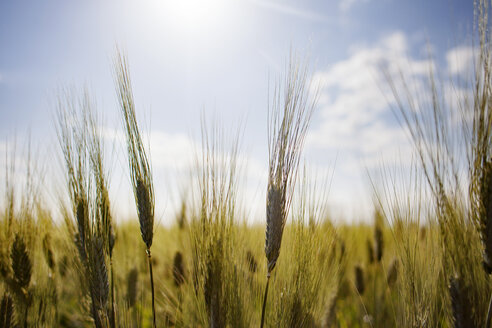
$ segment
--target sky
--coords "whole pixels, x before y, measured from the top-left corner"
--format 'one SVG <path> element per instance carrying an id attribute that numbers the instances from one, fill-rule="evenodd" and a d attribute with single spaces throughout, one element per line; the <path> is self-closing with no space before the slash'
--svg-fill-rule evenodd
<path id="1" fill-rule="evenodd" d="M 313 79 L 320 87 L 319 98 L 304 148 L 304 161 L 317 179 L 329 181 L 326 201 L 333 217 L 349 221 L 368 220 L 372 213 L 372 192 L 367 173 L 389 163 L 405 166 L 410 161 L 412 152 L 406 131 L 398 124 L 391 110 L 394 103 L 380 67 L 396 75 L 401 74 L 416 81 L 413 91 L 425 98 L 425 79 L 431 66 L 446 78 L 456 78 L 468 73 L 473 57 L 471 38 L 474 27 L 473 1 L 455 0 L 233 0 L 148 0 L 26 1 L 0 0 L 0 167 L 4 173 L 7 158 L 16 157 L 19 168 L 16 172 L 21 182 L 26 159 L 26 141 L 30 138 L 36 165 L 45 178 L 43 194 L 48 203 L 56 203 L 59 192 L 64 188 L 54 121 L 57 100 L 64 89 L 79 90 L 88 89 L 104 119 L 100 127 L 108 147 L 115 150 L 110 157 L 111 193 L 115 212 L 122 218 L 132 217 L 134 209 L 121 130 L 122 126 L 111 68 L 117 47 L 125 52 L 129 61 L 138 117 L 149 145 L 154 177 L 158 220 L 164 224 L 172 223 L 174 211 L 189 180 L 187 173 L 200 139 L 201 118 L 218 124 L 231 133 L 238 129 L 242 130 L 241 158 L 246 165 L 242 199 L 250 223 L 263 221 L 268 158 L 267 139 L 267 114 L 270 90 L 284 71 L 291 53 L 295 53 L 309 64 Z"/>

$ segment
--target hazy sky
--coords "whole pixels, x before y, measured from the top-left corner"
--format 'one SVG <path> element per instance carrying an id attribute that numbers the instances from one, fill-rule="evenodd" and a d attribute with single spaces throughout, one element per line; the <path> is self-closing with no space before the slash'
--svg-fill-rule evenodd
<path id="1" fill-rule="evenodd" d="M 139 117 L 149 135 L 155 179 L 158 214 L 164 223 L 169 221 L 183 183 L 184 170 L 193 154 L 193 141 L 200 138 L 200 114 L 227 128 L 242 126 L 244 158 L 248 164 L 245 203 L 253 204 L 250 215 L 262 221 L 266 184 L 268 87 L 283 70 L 292 48 L 309 59 L 315 79 L 321 83 L 320 100 L 305 147 L 306 161 L 319 175 L 333 171 L 333 180 L 327 201 L 336 216 L 357 220 L 369 217 L 371 191 L 365 170 L 377 168 L 382 162 L 399 158 L 403 162 L 408 160 L 410 151 L 404 131 L 397 125 L 389 108 L 383 79 L 378 69 L 383 66 L 417 80 L 426 76 L 431 65 L 436 65 L 443 77 L 455 77 L 466 72 L 472 56 L 470 37 L 473 31 L 473 1 L 455 0 L 333 0 L 329 1 L 287 0 L 128 0 L 44 1 L 0 0 L 0 168 L 4 171 L 6 148 L 12 150 L 13 139 L 22 140 L 30 133 L 40 158 L 38 166 L 56 167 L 57 145 L 52 120 L 59 89 L 66 87 L 81 89 L 86 85 L 105 118 L 104 130 L 107 141 L 116 143 L 116 149 L 121 149 L 119 130 L 121 126 L 112 76 L 112 60 L 117 44 L 128 55 Z M 112 167 L 112 193 L 118 213 L 126 213 L 133 208 L 126 170 L 126 156 L 116 155 Z M 53 201 L 56 192 L 46 193 Z M 17 141 L 17 148 L 23 148 L 23 142 Z M 16 156 L 23 157 L 19 149 Z"/>

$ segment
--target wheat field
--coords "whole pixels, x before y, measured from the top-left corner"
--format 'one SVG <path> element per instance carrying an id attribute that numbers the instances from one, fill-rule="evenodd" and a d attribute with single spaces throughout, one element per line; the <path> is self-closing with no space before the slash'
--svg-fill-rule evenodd
<path id="1" fill-rule="evenodd" d="M 325 200 L 332 192 L 327 181 L 313 180 L 303 159 L 303 145 L 319 100 L 308 62 L 291 53 L 287 67 L 272 89 L 268 111 L 268 176 L 265 182 L 264 221 L 248 225 L 240 196 L 241 180 L 240 160 L 242 135 L 225 136 L 221 127 L 202 118 L 201 147 L 196 153 L 190 193 L 184 194 L 171 226 L 155 225 L 154 177 L 149 147 L 144 143 L 142 126 L 136 115 L 140 107 L 134 100 L 128 55 L 118 49 L 113 59 L 113 74 L 126 148 L 126 162 L 137 215 L 133 220 L 122 221 L 115 218 L 113 201 L 109 197 L 111 165 L 105 155 L 105 142 L 98 128 L 98 114 L 87 91 L 60 95 L 54 117 L 64 183 L 57 209 L 61 219 L 44 203 L 42 187 L 17 190 L 14 180 L 15 163 L 6 162 L 4 206 L 0 214 L 0 327 L 370 327 L 491 327 L 492 311 L 492 103 L 491 50 L 487 0 L 477 1 L 476 61 L 467 84 L 469 91 L 457 104 L 449 105 L 441 96 L 439 75 L 429 69 L 428 86 L 433 101 L 421 103 L 404 76 L 385 74 L 397 105 L 392 112 L 408 132 L 415 153 L 409 175 L 381 167 L 380 172 L 369 172 L 374 202 L 371 223 L 352 224 L 332 221 Z"/>

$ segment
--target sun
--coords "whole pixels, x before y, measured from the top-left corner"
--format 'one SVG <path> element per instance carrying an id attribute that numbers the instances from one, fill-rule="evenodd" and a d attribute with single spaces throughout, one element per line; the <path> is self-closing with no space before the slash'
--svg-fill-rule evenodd
<path id="1" fill-rule="evenodd" d="M 154 9 L 162 12 L 162 19 L 168 19 L 177 28 L 190 30 L 205 29 L 213 26 L 225 16 L 226 0 L 152 0 Z"/>

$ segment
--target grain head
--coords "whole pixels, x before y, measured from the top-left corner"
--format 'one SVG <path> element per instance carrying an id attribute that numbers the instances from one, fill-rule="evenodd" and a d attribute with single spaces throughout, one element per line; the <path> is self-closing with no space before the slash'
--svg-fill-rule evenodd
<path id="1" fill-rule="evenodd" d="M 138 271 L 136 267 L 134 267 L 128 272 L 127 277 L 127 290 L 126 297 L 128 304 L 129 307 L 131 308 L 135 306 L 137 298 L 137 293 L 138 275 Z"/>
<path id="2" fill-rule="evenodd" d="M 383 228 L 383 218 L 381 213 L 380 210 L 377 210 L 376 213 L 374 229 L 374 249 L 375 259 L 377 262 L 381 262 L 383 254 L 384 245 Z"/>
<path id="3" fill-rule="evenodd" d="M 173 274 L 174 284 L 178 287 L 182 285 L 184 283 L 185 279 L 185 271 L 184 267 L 183 256 L 181 252 L 177 251 L 175 254 L 173 262 Z"/>
<path id="4" fill-rule="evenodd" d="M 102 311 L 106 311 L 109 297 L 109 284 L 106 261 L 105 254 L 105 247 L 103 238 L 99 236 L 94 236 L 91 238 L 90 275 L 90 283 L 91 293 L 97 309 Z"/>
<path id="5" fill-rule="evenodd" d="M 125 56 L 118 52 L 115 61 L 115 67 L 114 71 L 117 93 L 122 113 L 128 153 L 128 160 L 132 185 L 139 219 L 141 232 L 143 240 L 149 250 L 152 244 L 153 235 L 154 213 L 154 193 L 151 169 L 143 143 L 140 130 L 137 122 L 132 88 L 127 60 Z"/>
<path id="6" fill-rule="evenodd" d="M 51 238 L 49 234 L 46 234 L 44 238 L 43 239 L 42 245 L 43 249 L 43 253 L 45 257 L 46 262 L 51 271 L 55 271 L 55 261 L 51 245 Z"/>
<path id="7" fill-rule="evenodd" d="M 23 238 L 18 234 L 16 234 L 12 247 L 11 252 L 12 270 L 14 274 L 14 279 L 20 288 L 27 288 L 31 280 L 32 268 L 32 263 L 29 255 L 27 249 L 26 245 Z"/>
<path id="8" fill-rule="evenodd" d="M 374 263 L 375 259 L 375 253 L 372 242 L 369 240 L 367 240 L 366 245 L 366 249 L 368 261 L 369 265 L 370 264 Z"/>
<path id="9" fill-rule="evenodd" d="M 109 254 L 110 258 L 112 258 L 114 246 L 116 241 L 116 237 L 114 229 L 112 225 L 110 225 L 109 228 L 109 238 L 108 242 L 109 250 Z"/>
<path id="10" fill-rule="evenodd" d="M 153 223 L 154 219 L 153 214 L 152 205 L 150 201 L 150 195 L 148 187 L 142 179 L 138 179 L 136 186 L 136 192 L 137 208 L 142 238 L 148 249 L 151 247 L 153 238 Z"/>
<path id="11" fill-rule="evenodd" d="M 88 208 L 87 201 L 83 197 L 79 197 L 77 201 L 76 210 L 76 216 L 77 226 L 78 232 L 75 238 L 77 248 L 79 252 L 79 255 L 82 261 L 85 261 L 87 257 L 86 249 L 87 247 L 86 242 L 88 230 Z"/>
<path id="12" fill-rule="evenodd" d="M 365 277 L 364 270 L 361 265 L 357 264 L 355 267 L 354 271 L 355 275 L 355 285 L 359 295 L 363 295 L 365 290 Z"/>
<path id="13" fill-rule="evenodd" d="M 248 250 L 246 254 L 246 258 L 248 265 L 249 271 L 252 273 L 256 273 L 257 269 L 257 262 L 253 253 L 249 250 Z"/>
<path id="14" fill-rule="evenodd" d="M 69 267 L 69 263 L 68 256 L 66 255 L 64 255 L 58 264 L 58 271 L 61 277 L 64 278 L 67 273 L 68 267 Z"/>
<path id="15" fill-rule="evenodd" d="M 266 205 L 266 218 L 267 224 L 266 228 L 265 251 L 268 263 L 268 276 L 272 272 L 279 256 L 284 227 L 289 211 L 298 171 L 299 163 L 304 141 L 317 100 L 317 95 L 311 98 L 307 68 L 299 63 L 295 57 L 291 57 L 283 85 L 279 83 L 274 91 L 273 102 L 268 112 L 269 127 L 268 131 L 269 147 L 269 170 Z"/>
<path id="16" fill-rule="evenodd" d="M 270 274 L 274 268 L 279 257 L 282 238 L 283 231 L 285 223 L 285 194 L 278 186 L 272 185 L 268 188 L 267 203 L 267 221 L 266 232 L 265 251 L 268 262 L 268 274 Z"/>
<path id="17" fill-rule="evenodd" d="M 395 257 L 390 263 L 389 267 L 388 268 L 386 280 L 387 280 L 388 286 L 392 287 L 396 282 L 397 280 L 398 275 L 399 263 L 398 259 Z"/>

